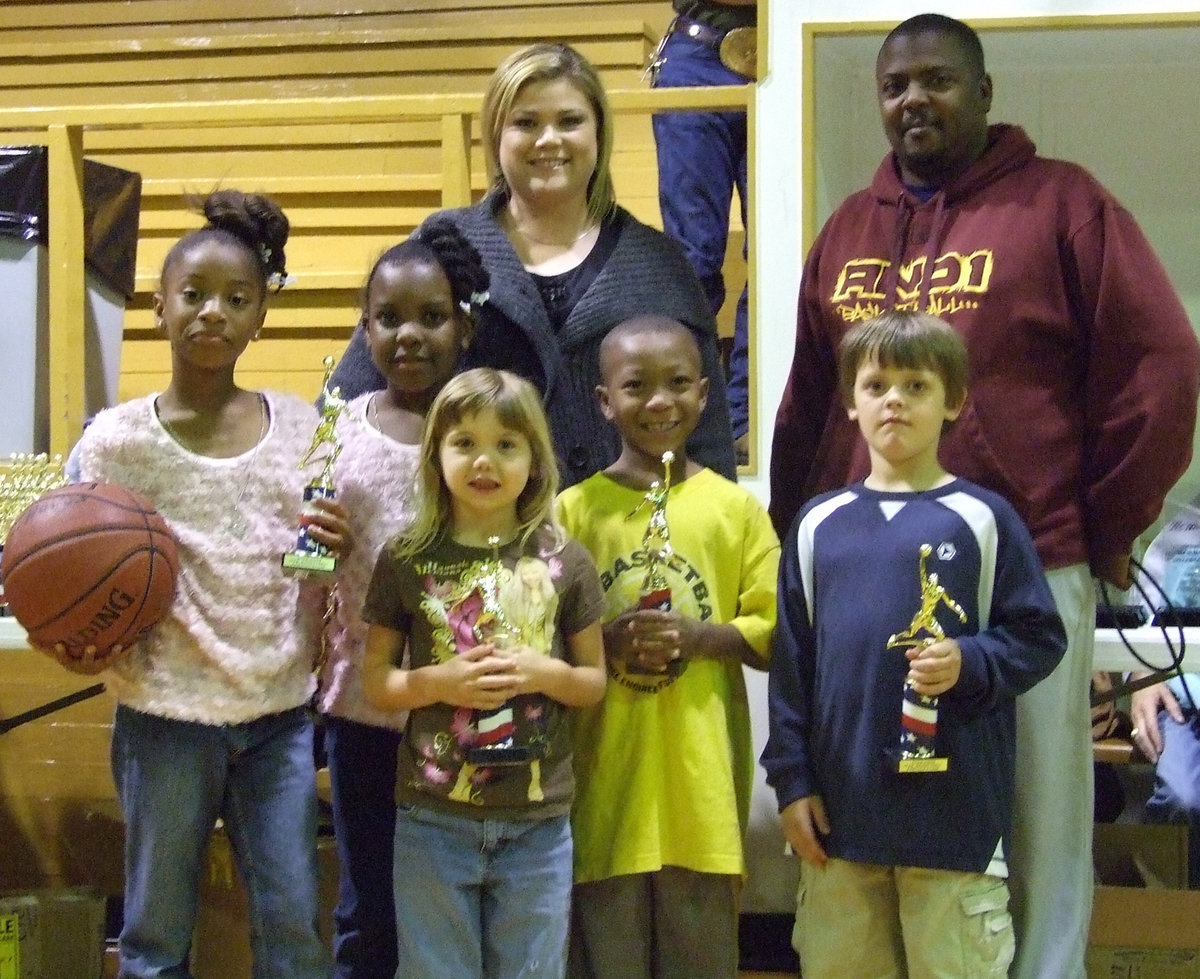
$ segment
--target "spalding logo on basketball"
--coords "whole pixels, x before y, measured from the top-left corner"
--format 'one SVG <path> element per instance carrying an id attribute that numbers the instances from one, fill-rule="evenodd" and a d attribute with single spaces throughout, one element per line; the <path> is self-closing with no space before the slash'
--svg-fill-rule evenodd
<path id="1" fill-rule="evenodd" d="M 35 646 L 51 647 L 62 642 L 71 656 L 80 657 L 89 644 L 104 654 L 114 646 L 129 647 L 166 614 L 173 601 L 178 563 L 176 544 L 163 518 L 145 498 L 123 487 L 103 482 L 62 486 L 41 496 L 18 517 L 4 542 L 0 573 L 8 606 Z"/>

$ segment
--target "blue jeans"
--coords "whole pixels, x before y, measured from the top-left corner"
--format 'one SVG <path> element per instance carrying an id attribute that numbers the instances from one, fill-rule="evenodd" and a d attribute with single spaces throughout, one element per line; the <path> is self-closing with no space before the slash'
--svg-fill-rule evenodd
<path id="1" fill-rule="evenodd" d="M 722 272 L 726 250 L 733 189 L 738 190 L 743 226 L 747 228 L 747 124 L 745 112 L 677 112 L 655 114 L 652 121 L 657 151 L 660 208 L 665 232 L 680 242 L 703 287 L 715 316 L 723 304 L 726 292 Z M 745 84 L 748 80 L 723 66 L 715 50 L 680 32 L 670 36 L 662 52 L 663 62 L 655 81 L 656 88 L 713 86 Z M 748 382 L 747 291 L 743 290 L 737 305 L 728 390 L 733 436 L 737 439 L 748 430 Z"/>
<path id="2" fill-rule="evenodd" d="M 572 878 L 572 844 L 568 817 L 519 821 L 475 820 L 407 806 L 398 807 L 395 836 L 395 902 L 400 954 L 396 979 L 523 979 L 536 976 L 560 979 L 564 975 Z"/>
<path id="3" fill-rule="evenodd" d="M 1148 822 L 1187 825 L 1189 829 L 1189 887 L 1200 888 L 1200 717 L 1185 695 L 1178 701 L 1185 718 L 1183 725 L 1174 721 L 1165 710 L 1159 712 L 1158 721 L 1163 741 L 1163 750 L 1156 766 L 1154 791 L 1145 808 Z"/>
<path id="4" fill-rule="evenodd" d="M 113 725 L 112 768 L 126 823 L 124 924 L 119 941 L 122 979 L 189 976 L 188 963 L 206 847 L 217 817 L 222 818 L 247 891 L 254 979 L 328 979 L 330 958 L 317 930 L 316 802 L 312 726 L 303 707 L 237 725 L 208 725 L 161 718 L 118 706 Z"/>
<path id="5" fill-rule="evenodd" d="M 397 755 L 402 735 L 393 730 L 327 715 L 325 722 L 327 752 L 331 779 L 333 817 L 340 868 L 338 902 L 334 912 L 334 979 L 393 979 L 397 963 L 392 871 Z"/>

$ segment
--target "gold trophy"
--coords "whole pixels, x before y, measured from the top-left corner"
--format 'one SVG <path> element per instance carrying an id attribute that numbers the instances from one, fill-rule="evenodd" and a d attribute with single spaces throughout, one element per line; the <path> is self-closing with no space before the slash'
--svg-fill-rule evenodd
<path id="1" fill-rule="evenodd" d="M 67 482 L 63 469 L 62 456 L 56 455 L 52 459 L 45 453 L 34 454 L 18 453 L 10 456 L 6 470 L 0 473 L 0 554 L 3 550 L 3 544 L 14 523 L 24 510 L 45 492 L 63 485 Z M 0 583 L 0 615 L 7 615 L 7 607 L 4 601 L 2 583 Z"/>
<path id="2" fill-rule="evenodd" d="M 498 708 L 486 711 L 476 710 L 473 718 L 477 736 L 475 743 L 466 749 L 465 756 L 468 762 L 477 766 L 524 765 L 541 759 L 545 752 L 545 743 L 517 744 L 515 739 L 516 725 L 512 702 L 508 701 Z M 490 560 L 483 562 L 475 579 L 481 600 L 481 608 L 472 630 L 480 643 L 489 643 L 497 649 L 511 648 L 519 643 L 519 629 L 510 619 L 500 600 L 500 594 L 504 569 L 499 554 L 500 537 L 492 536 L 487 540 L 493 552 Z"/>
<path id="3" fill-rule="evenodd" d="M 334 499 L 333 468 L 342 448 L 336 427 L 338 419 L 347 410 L 347 403 L 340 395 L 340 387 L 328 388 L 335 362 L 333 357 L 325 357 L 324 361 L 323 400 L 321 418 L 315 430 L 311 445 L 300 461 L 299 468 L 304 469 L 314 463 L 321 463 L 321 469 L 305 488 L 303 499 L 306 504 L 316 498 Z M 328 547 L 315 540 L 309 533 L 306 517 L 302 515 L 295 548 L 282 556 L 281 563 L 285 575 L 306 578 L 332 578 L 336 572 L 337 558 Z"/>
<path id="4" fill-rule="evenodd" d="M 934 744 L 937 730 L 938 698 L 926 696 L 917 692 L 906 677 L 903 689 L 900 744 L 896 769 L 900 773 L 925 773 L 947 771 L 949 763 L 948 757 L 936 756 Z M 907 629 L 890 637 L 886 648 L 904 648 L 926 646 L 945 638 L 945 632 L 935 616 L 939 605 L 944 605 L 965 623 L 968 616 L 940 584 L 936 573 L 927 573 L 926 562 L 932 551 L 932 545 L 922 544 L 919 551 L 920 606 Z"/>
<path id="5" fill-rule="evenodd" d="M 670 540 L 670 533 L 666 512 L 666 506 L 671 483 L 671 466 L 675 454 L 669 450 L 663 453 L 664 479 L 653 481 L 643 499 L 628 516 L 633 517 L 647 505 L 651 511 L 642 540 L 646 563 L 646 571 L 639 593 L 638 609 L 652 609 L 667 611 L 672 610 L 672 594 L 663 569 L 674 553 Z M 665 673 L 675 677 L 683 671 L 685 661 L 681 658 L 668 662 Z M 658 671 L 648 670 L 632 662 L 626 665 L 627 672 L 660 675 Z"/>

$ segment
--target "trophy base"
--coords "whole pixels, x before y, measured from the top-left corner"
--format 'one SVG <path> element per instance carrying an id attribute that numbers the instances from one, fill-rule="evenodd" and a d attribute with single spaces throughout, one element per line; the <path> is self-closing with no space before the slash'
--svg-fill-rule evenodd
<path id="1" fill-rule="evenodd" d="M 918 774 L 947 772 L 949 766 L 949 757 L 935 756 L 919 757 L 900 754 L 895 760 L 897 772 L 901 774 Z"/>
<path id="2" fill-rule="evenodd" d="M 281 566 L 285 575 L 289 577 L 327 579 L 331 579 L 336 576 L 337 566 L 337 557 L 330 554 L 324 555 L 314 554 L 303 551 L 293 551 L 283 555 L 281 559 Z"/>
<path id="3" fill-rule="evenodd" d="M 521 746 L 506 746 L 469 748 L 465 753 L 466 760 L 470 763 L 482 767 L 490 767 L 508 765 L 526 765 L 542 759 L 545 755 L 544 745 L 523 745 Z"/>

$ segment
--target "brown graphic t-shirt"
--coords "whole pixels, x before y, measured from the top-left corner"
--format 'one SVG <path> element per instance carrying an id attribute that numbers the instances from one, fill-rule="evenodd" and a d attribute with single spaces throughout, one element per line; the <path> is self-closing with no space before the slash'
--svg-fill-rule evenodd
<path id="1" fill-rule="evenodd" d="M 500 549 L 498 568 L 489 549 L 467 547 L 445 537 L 416 558 L 397 560 L 390 545 L 384 547 L 378 559 L 362 612 L 365 621 L 399 631 L 407 635 L 410 669 L 447 661 L 450 657 L 488 641 L 522 644 L 559 659 L 569 659 L 564 640 L 602 617 L 605 597 L 594 564 L 585 549 L 572 539 L 556 551 L 549 532 L 539 532 L 522 549 L 516 541 Z M 412 711 L 400 750 L 396 794 L 398 802 L 481 819 L 549 818 L 569 813 L 574 788 L 566 707 L 539 693 L 515 697 L 499 710 L 486 712 L 440 703 Z"/>

